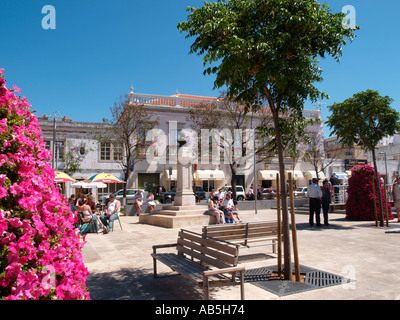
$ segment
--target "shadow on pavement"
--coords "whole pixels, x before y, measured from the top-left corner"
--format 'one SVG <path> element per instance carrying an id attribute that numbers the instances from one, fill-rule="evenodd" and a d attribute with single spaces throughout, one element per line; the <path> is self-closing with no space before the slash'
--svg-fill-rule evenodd
<path id="1" fill-rule="evenodd" d="M 90 274 L 87 279 L 87 286 L 90 292 L 90 296 L 92 300 L 202 300 L 202 291 L 196 286 L 189 281 L 180 276 L 176 276 L 172 273 L 169 273 L 168 276 L 162 275 L 155 279 L 151 270 L 142 270 L 134 268 L 124 268 L 124 269 L 108 272 L 101 273 L 97 272 Z"/>

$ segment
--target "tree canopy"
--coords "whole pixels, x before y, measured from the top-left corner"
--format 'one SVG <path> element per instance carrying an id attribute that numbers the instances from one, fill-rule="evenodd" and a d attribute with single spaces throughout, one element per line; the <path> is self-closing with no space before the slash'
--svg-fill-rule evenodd
<path id="1" fill-rule="evenodd" d="M 357 93 L 352 96 L 341 103 L 336 103 L 328 107 L 331 112 L 327 122 L 328 126 L 332 129 L 331 135 L 337 135 L 345 146 L 352 146 L 355 144 L 365 149 L 372 151 L 375 149 L 379 141 L 386 136 L 391 135 L 400 130 L 400 123 L 399 125 L 400 113 L 390 106 L 393 101 L 389 96 L 380 96 L 379 92 L 369 89 L 365 91 Z"/>
<path id="2" fill-rule="evenodd" d="M 305 100 L 309 98 L 315 100 L 325 96 L 313 84 L 322 80 L 317 58 L 330 55 L 338 61 L 342 53 L 342 46 L 346 44 L 346 39 L 352 40 L 354 36 L 352 29 L 344 29 L 342 25 L 343 13 L 332 13 L 327 5 L 321 5 L 316 0 L 238 0 L 224 1 L 220 0 L 212 3 L 206 3 L 202 8 L 187 8 L 190 13 L 187 21 L 179 24 L 177 28 L 187 33 L 187 38 L 196 37 L 189 51 L 203 56 L 204 66 L 211 65 L 205 69 L 204 74 L 216 73 L 215 88 L 226 86 L 228 95 L 247 101 L 250 95 L 253 99 L 260 94 L 280 108 L 302 109 Z"/>

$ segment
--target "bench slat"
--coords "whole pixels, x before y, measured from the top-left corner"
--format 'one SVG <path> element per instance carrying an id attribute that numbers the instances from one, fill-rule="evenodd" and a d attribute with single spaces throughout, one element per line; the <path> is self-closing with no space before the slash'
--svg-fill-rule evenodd
<path id="1" fill-rule="evenodd" d="M 277 240 L 279 236 L 278 231 L 278 221 L 261 221 L 257 222 L 250 222 L 245 224 L 231 225 L 223 225 L 203 226 L 203 235 L 204 237 L 208 236 L 226 241 L 243 245 L 246 245 L 250 242 L 273 240 Z"/>
<path id="2" fill-rule="evenodd" d="M 197 243 L 204 246 L 213 248 L 231 255 L 233 255 L 237 256 L 238 252 L 238 248 L 235 246 L 230 245 L 226 243 L 222 243 L 212 239 L 205 239 L 200 236 L 196 236 L 195 234 L 186 233 L 181 230 L 179 233 L 179 238 L 184 238 Z"/>
<path id="3" fill-rule="evenodd" d="M 237 263 L 237 259 L 238 259 L 237 255 L 231 255 L 227 254 L 222 251 L 217 251 L 213 249 L 206 246 L 203 246 L 193 242 L 188 241 L 184 239 L 178 239 L 178 244 L 183 247 L 198 251 L 200 254 L 209 256 L 212 258 L 218 259 L 231 265 L 236 265 Z M 178 248 L 178 251 L 180 251 L 180 248 Z"/>
<path id="4" fill-rule="evenodd" d="M 232 266 L 232 264 L 229 264 L 223 261 L 217 259 L 200 253 L 192 250 L 186 247 L 184 247 L 180 245 L 177 246 L 178 252 L 180 252 L 186 254 L 201 261 L 216 267 L 219 268 L 226 268 Z"/>

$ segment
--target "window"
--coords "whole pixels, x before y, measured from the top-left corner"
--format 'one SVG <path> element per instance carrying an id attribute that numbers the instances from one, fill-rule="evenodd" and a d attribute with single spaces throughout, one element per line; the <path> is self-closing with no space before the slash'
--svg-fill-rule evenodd
<path id="1" fill-rule="evenodd" d="M 108 161 L 111 160 L 111 143 L 107 142 L 101 142 L 100 147 L 100 160 L 104 161 Z"/>
<path id="2" fill-rule="evenodd" d="M 51 150 L 51 141 L 46 140 L 44 141 L 45 143 L 45 149 L 50 150 Z"/>
<path id="3" fill-rule="evenodd" d="M 100 161 L 122 161 L 123 159 L 123 146 L 121 143 L 101 142 L 100 145 L 100 152 L 99 157 L 100 155 Z"/>
<path id="4" fill-rule="evenodd" d="M 121 161 L 122 159 L 123 152 L 123 148 L 121 143 L 115 143 L 117 144 L 113 144 L 113 159 L 116 161 Z"/>
<path id="5" fill-rule="evenodd" d="M 64 146 L 64 141 L 56 141 L 55 148 L 56 159 L 59 160 L 63 160 L 64 156 L 64 151 L 65 153 Z"/>

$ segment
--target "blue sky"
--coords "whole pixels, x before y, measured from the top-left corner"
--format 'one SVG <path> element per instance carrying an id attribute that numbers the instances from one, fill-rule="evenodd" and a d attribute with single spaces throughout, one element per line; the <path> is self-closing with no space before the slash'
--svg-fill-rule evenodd
<path id="1" fill-rule="evenodd" d="M 191 6 L 198 7 L 204 3 L 200 0 L 150 0 L 144 1 L 130 0 L 98 1 L 56 0 L 0 0 L 0 68 L 4 68 L 8 87 L 16 84 L 27 98 L 38 116 L 58 111 L 76 121 L 102 122 L 103 117 L 110 117 L 109 109 L 120 95 L 128 92 L 132 83 L 137 93 L 172 95 L 177 90 L 181 93 L 208 96 L 217 96 L 219 92 L 213 90 L 214 76 L 203 76 L 202 57 L 188 54 L 191 41 L 177 30 L 176 25 L 187 18 L 186 7 Z M 321 61 L 324 81 L 316 86 L 330 95 L 330 99 L 322 102 L 322 119 L 328 117 L 327 106 L 344 100 L 357 92 L 369 89 L 378 90 L 381 95 L 388 95 L 394 99 L 393 107 L 400 111 L 400 92 L 399 88 L 400 64 L 399 60 L 400 2 L 395 0 L 327 0 L 333 11 L 338 12 L 346 5 L 353 5 L 356 10 L 356 23 L 361 27 L 354 41 L 345 47 L 340 65 L 330 58 Z M 42 29 L 42 7 L 51 4 L 56 10 L 56 30 L 46 30 Z M 305 109 L 316 109 L 315 105 L 307 103 Z M 325 137 L 330 134 L 325 129 Z"/>

